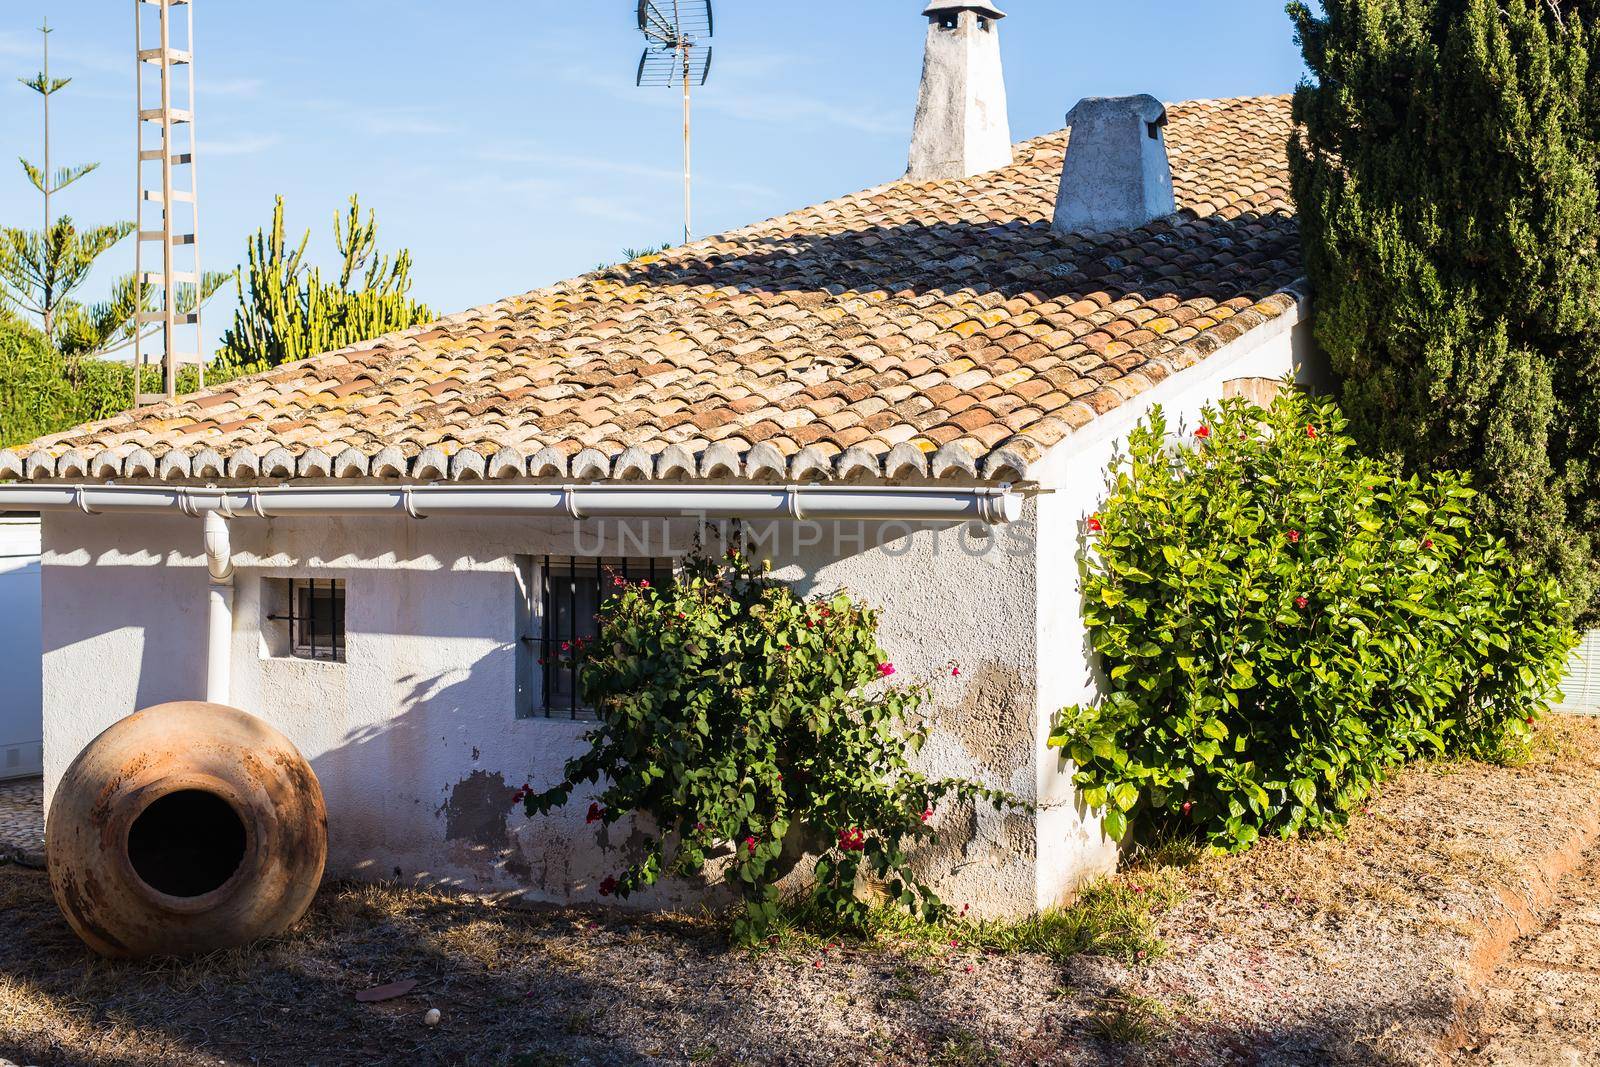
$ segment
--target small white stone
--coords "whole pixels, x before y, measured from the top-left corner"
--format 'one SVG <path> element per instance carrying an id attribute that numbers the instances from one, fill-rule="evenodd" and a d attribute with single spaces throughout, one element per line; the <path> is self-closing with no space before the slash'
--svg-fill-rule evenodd
<path id="1" fill-rule="evenodd" d="M 439 1025 L 443 1016 L 438 1008 L 430 1008 L 426 1013 L 423 1020 L 425 1025 L 431 1027 Z"/>

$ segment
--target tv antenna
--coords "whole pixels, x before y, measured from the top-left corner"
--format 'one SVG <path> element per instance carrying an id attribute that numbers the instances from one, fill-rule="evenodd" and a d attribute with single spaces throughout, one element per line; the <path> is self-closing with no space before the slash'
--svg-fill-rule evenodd
<path id="1" fill-rule="evenodd" d="M 711 0 L 639 0 L 637 10 L 639 28 L 648 42 L 639 63 L 636 86 L 682 86 L 684 116 L 683 129 L 684 151 L 684 243 L 691 241 L 692 215 L 691 89 L 695 85 L 704 85 L 709 77 L 713 48 L 703 42 L 715 34 Z"/>

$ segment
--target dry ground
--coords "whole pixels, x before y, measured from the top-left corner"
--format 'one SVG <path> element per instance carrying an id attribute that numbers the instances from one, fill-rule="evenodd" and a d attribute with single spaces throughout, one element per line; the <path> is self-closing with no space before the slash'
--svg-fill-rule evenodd
<path id="1" fill-rule="evenodd" d="M 0 1056 L 42 1067 L 188 1067 L 195 1064 L 390 1064 L 553 1065 L 663 1063 L 853 1064 L 1432 1063 L 1447 1044 L 1483 1045 L 1515 1022 L 1485 1008 L 1485 968 L 1551 892 L 1550 875 L 1592 838 L 1600 806 L 1600 722 L 1561 719 L 1547 727 L 1535 759 L 1519 769 L 1460 764 L 1414 767 L 1392 782 L 1344 838 L 1270 843 L 1241 858 L 1206 858 L 1175 871 L 1133 870 L 1121 876 L 1120 898 L 1179 883 L 1187 894 L 1159 917 L 1166 948 L 1143 956 L 1003 954 L 940 943 L 821 945 L 796 936 L 757 954 L 728 948 L 714 919 L 500 906 L 386 886 L 330 885 L 291 936 L 194 963 L 109 964 L 89 957 L 57 916 L 42 873 L 0 867 Z M 357 1004 L 354 992 L 405 977 L 420 981 L 415 993 L 381 1005 Z M 1595 1011 L 1595 994 L 1578 983 L 1567 992 Z M 428 1007 L 442 1010 L 439 1027 L 422 1025 Z"/>

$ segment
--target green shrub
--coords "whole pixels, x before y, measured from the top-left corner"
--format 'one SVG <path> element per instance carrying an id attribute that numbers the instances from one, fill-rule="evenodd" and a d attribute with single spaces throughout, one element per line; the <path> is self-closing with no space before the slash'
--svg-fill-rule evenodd
<path id="1" fill-rule="evenodd" d="M 666 589 L 616 578 L 593 649 L 569 649 L 581 662 L 581 685 L 601 721 L 589 734 L 590 751 L 567 763 L 562 784 L 525 802 L 530 816 L 565 804 L 579 783 L 606 782 L 588 817 L 606 827 L 630 815 L 647 815 L 642 857 L 601 885 L 601 892 L 626 897 L 668 873 L 694 877 L 713 859 L 727 860 L 727 879 L 743 897 L 744 913 L 735 923 L 735 936 L 746 943 L 768 935 L 782 916 L 777 882 L 806 854 L 817 854 L 812 903 L 838 923 L 863 927 L 871 907 L 854 893 L 859 875 L 881 878 L 891 902 L 930 920 L 945 914 L 941 903 L 910 869 L 907 845 L 928 833 L 933 806 L 946 796 L 1000 802 L 1003 795 L 962 779 L 932 780 L 910 768 L 909 755 L 925 737 L 925 724 L 915 717 L 926 689 L 888 680 L 896 673 L 876 639 L 878 614 L 843 594 L 805 599 L 733 553 L 720 562 L 693 556 Z"/>
<path id="2" fill-rule="evenodd" d="M 1192 448 L 1171 446 L 1160 410 L 1132 434 L 1104 509 L 1087 523 L 1090 546 L 1084 568 L 1085 620 L 1106 676 L 1100 703 L 1063 710 L 1050 739 L 1072 759 L 1087 803 L 1106 808 L 1106 832 L 1120 838 L 1136 813 L 1162 829 L 1186 828 L 1225 848 L 1247 848 L 1260 834 L 1342 826 L 1351 810 L 1397 765 L 1422 756 L 1488 754 L 1521 737 L 1548 703 L 1576 637 L 1562 620 L 1567 607 L 1556 584 L 1513 561 L 1502 542 L 1474 530 L 1472 491 L 1458 474 L 1399 477 L 1388 465 L 1356 455 L 1337 408 L 1286 390 L 1268 412 L 1236 400 L 1204 413 Z"/>
<path id="3" fill-rule="evenodd" d="M 0 323 L 0 447 L 10 447 L 123 412 L 133 406 L 133 371 L 130 364 L 64 357 L 49 346 L 40 332 L 20 323 Z M 152 365 L 144 369 L 143 391 L 152 393 L 161 390 L 161 369 Z M 192 392 L 196 387 L 196 371 L 191 367 L 180 372 L 179 393 Z M 207 382 L 215 385 L 234 375 L 213 367 L 207 371 Z"/>

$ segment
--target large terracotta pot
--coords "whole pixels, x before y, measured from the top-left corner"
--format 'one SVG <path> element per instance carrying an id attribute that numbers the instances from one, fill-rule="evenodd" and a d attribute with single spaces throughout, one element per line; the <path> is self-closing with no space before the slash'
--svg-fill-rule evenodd
<path id="1" fill-rule="evenodd" d="M 56 788 L 47 819 L 46 850 L 52 889 L 62 912 L 78 935 L 99 954 L 119 958 L 206 953 L 283 932 L 305 913 L 318 887 L 326 862 L 327 834 L 323 795 L 311 767 L 282 733 L 240 710 L 214 704 L 183 702 L 160 705 L 131 715 L 105 730 L 78 755 Z"/>

